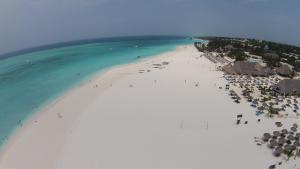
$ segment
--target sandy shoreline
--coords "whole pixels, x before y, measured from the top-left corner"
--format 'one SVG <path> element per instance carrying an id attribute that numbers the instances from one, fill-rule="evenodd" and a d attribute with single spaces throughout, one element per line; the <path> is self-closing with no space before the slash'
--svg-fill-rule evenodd
<path id="1" fill-rule="evenodd" d="M 217 89 L 220 86 L 224 87 L 226 82 L 222 77 L 223 73 L 216 70 L 216 66 L 204 57 L 200 57 L 200 53 L 192 46 L 181 46 L 174 51 L 168 52 L 155 57 L 148 58 L 139 62 L 113 68 L 107 71 L 67 93 L 45 109 L 31 117 L 10 139 L 0 153 L 0 169 L 65 169 L 134 168 L 170 168 L 174 169 L 189 168 L 204 168 L 217 169 L 221 168 L 240 169 L 267 168 L 270 164 L 277 163 L 283 159 L 271 156 L 270 150 L 264 147 L 258 147 L 254 142 L 254 137 L 261 136 L 262 133 L 276 129 L 274 125 L 275 119 L 264 119 L 258 124 L 254 111 L 247 103 L 235 104 L 224 90 Z M 242 113 L 249 124 L 239 126 L 235 125 L 235 116 Z M 299 165 L 299 161 L 293 160 L 288 163 L 284 163 L 280 168 L 292 168 L 295 164 Z M 284 124 L 290 124 L 297 121 L 293 119 L 285 119 Z M 156 68 L 155 64 L 163 64 Z M 164 61 L 170 64 L 163 65 Z"/>

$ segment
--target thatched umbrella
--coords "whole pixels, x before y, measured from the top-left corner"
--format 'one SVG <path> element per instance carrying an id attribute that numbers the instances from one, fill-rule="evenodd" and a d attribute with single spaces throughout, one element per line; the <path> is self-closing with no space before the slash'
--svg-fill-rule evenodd
<path id="1" fill-rule="evenodd" d="M 284 137 L 280 137 L 282 138 L 279 138 L 278 143 L 279 145 L 283 146 L 286 142 L 287 141 Z"/>
<path id="2" fill-rule="evenodd" d="M 268 148 L 273 148 L 278 145 L 277 141 L 275 139 L 271 139 L 268 145 L 270 147 Z"/>
<path id="3" fill-rule="evenodd" d="M 291 127 L 291 131 L 296 132 L 297 130 L 297 128 L 295 127 Z"/>
<path id="4" fill-rule="evenodd" d="M 288 135 L 288 130 L 286 129 L 282 129 L 281 132 L 286 135 L 287 133 Z"/>
<path id="5" fill-rule="evenodd" d="M 293 151 L 293 147 L 290 145 L 285 145 L 284 147 L 284 151 L 289 152 Z"/>
<path id="6" fill-rule="evenodd" d="M 280 132 L 278 131 L 274 131 L 273 134 L 273 136 L 277 137 L 280 136 Z"/>
<path id="7" fill-rule="evenodd" d="M 267 142 L 272 136 L 272 135 L 268 133 L 264 133 L 262 139 L 263 141 Z"/>
<path id="8" fill-rule="evenodd" d="M 282 123 L 280 122 L 275 122 L 275 125 L 278 127 L 282 127 Z"/>
<path id="9" fill-rule="evenodd" d="M 281 132 L 280 136 L 284 138 L 285 138 L 286 134 Z"/>
<path id="10" fill-rule="evenodd" d="M 295 122 L 293 125 L 293 127 L 298 128 L 298 126 Z"/>
<path id="11" fill-rule="evenodd" d="M 300 142 L 298 140 L 293 143 L 296 147 L 299 147 L 300 146 Z"/>
<path id="12" fill-rule="evenodd" d="M 262 106 L 261 106 L 257 108 L 259 111 L 262 111 L 266 109 Z"/>
<path id="13" fill-rule="evenodd" d="M 270 169 L 275 169 L 276 167 L 276 165 L 272 164 L 274 165 L 270 165 L 269 168 Z"/>
<path id="14" fill-rule="evenodd" d="M 288 135 L 287 138 L 288 140 L 293 141 L 295 139 L 293 135 Z"/>
<path id="15" fill-rule="evenodd" d="M 242 90 L 243 95 L 244 93 L 248 93 L 248 91 L 249 90 L 246 89 Z"/>
<path id="16" fill-rule="evenodd" d="M 278 147 L 274 150 L 273 155 L 277 157 L 278 157 L 284 152 L 283 148 L 279 147 Z"/>

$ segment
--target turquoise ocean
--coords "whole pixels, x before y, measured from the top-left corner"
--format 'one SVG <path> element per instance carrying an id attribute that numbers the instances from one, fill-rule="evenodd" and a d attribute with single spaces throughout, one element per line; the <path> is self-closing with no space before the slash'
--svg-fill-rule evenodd
<path id="1" fill-rule="evenodd" d="M 0 146 L 8 139 L 10 134 L 25 120 L 33 113 L 38 111 L 46 105 L 77 85 L 84 82 L 89 78 L 99 72 L 105 70 L 114 66 L 138 61 L 139 57 L 144 58 L 159 54 L 165 52 L 173 50 L 179 45 L 185 45 L 194 43 L 190 38 L 182 37 L 125 37 L 121 38 L 114 38 L 98 39 L 63 43 L 40 47 L 9 55 L 0 57 Z"/>

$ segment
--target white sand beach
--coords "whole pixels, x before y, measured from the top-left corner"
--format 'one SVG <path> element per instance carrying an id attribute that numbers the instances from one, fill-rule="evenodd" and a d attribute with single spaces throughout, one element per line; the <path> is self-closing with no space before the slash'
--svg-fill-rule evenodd
<path id="1" fill-rule="evenodd" d="M 290 169 L 300 167 L 300 160 L 292 158 L 287 163 L 283 157 L 274 157 L 271 150 L 264 145 L 257 147 L 254 137 L 260 137 L 264 133 L 279 129 L 274 125 L 274 121 L 282 121 L 284 127 L 289 128 L 291 124 L 300 121 L 294 118 L 276 119 L 261 117 L 261 122 L 257 122 L 257 117 L 254 110 L 244 100 L 239 104 L 234 103 L 230 98 L 224 88 L 227 82 L 223 77 L 223 72 L 217 71 L 215 65 L 203 56 L 192 46 L 180 46 L 176 50 L 130 64 L 117 67 L 100 74 L 84 84 L 73 89 L 40 112 L 36 113 L 13 134 L 0 152 L 0 169 L 201 169 L 267 169 L 270 165 L 283 162 L 275 168 Z M 237 114 L 243 114 L 242 125 L 235 125 Z M 249 124 L 243 124 L 246 120 Z"/>

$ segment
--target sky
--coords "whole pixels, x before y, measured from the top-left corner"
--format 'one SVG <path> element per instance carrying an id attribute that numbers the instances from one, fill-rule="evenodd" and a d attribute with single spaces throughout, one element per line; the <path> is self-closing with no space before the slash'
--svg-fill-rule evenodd
<path id="1" fill-rule="evenodd" d="M 225 36 L 244 37 L 262 39 L 291 44 L 300 46 L 300 0 L 0 0 L 0 54 L 22 49 L 59 42 L 106 37 L 150 35 L 177 35 L 200 36 Z"/>

